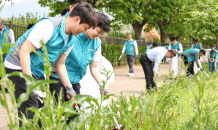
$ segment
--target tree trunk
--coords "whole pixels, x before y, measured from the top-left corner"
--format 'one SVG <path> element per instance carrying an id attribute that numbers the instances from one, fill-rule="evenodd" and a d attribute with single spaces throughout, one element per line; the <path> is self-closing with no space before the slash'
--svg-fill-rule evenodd
<path id="1" fill-rule="evenodd" d="M 192 43 L 192 41 L 193 37 L 191 36 L 190 35 L 189 45 L 193 44 Z"/>
<path id="2" fill-rule="evenodd" d="M 216 35 L 216 48 L 218 48 L 218 35 Z"/>
<path id="3" fill-rule="evenodd" d="M 161 21 L 158 22 L 158 23 L 160 31 L 161 41 L 162 44 L 165 44 L 165 32 L 164 34 L 162 27 L 163 29 L 163 25 Z"/>
<path id="4" fill-rule="evenodd" d="M 139 23 L 141 22 L 135 21 L 134 21 L 132 25 L 135 33 L 135 40 L 141 40 L 141 34 L 143 27 L 145 24 L 145 22 Z"/>

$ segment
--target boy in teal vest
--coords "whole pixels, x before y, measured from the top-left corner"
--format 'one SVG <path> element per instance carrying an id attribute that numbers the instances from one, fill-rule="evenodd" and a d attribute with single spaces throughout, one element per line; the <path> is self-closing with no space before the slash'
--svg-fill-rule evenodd
<path id="1" fill-rule="evenodd" d="M 129 73 L 126 75 L 131 76 L 135 75 L 134 74 L 133 68 L 134 60 L 135 57 L 138 57 L 138 49 L 136 41 L 132 39 L 132 35 L 133 34 L 129 33 L 127 35 L 127 42 L 126 40 L 122 50 L 122 54 L 121 56 L 125 55 L 124 54 L 125 51 L 127 56 L 127 61 L 129 68 Z"/>
<path id="2" fill-rule="evenodd" d="M 67 94 L 74 96 L 75 92 L 73 89 L 67 74 L 65 64 L 60 64 L 60 62 L 65 62 L 61 58 L 67 56 L 73 47 L 74 43 L 68 41 L 73 41 L 74 37 L 80 33 L 85 31 L 91 27 L 95 28 L 98 20 L 98 16 L 92 7 L 92 6 L 87 3 L 79 3 L 74 9 L 67 18 L 65 17 L 43 18 L 30 29 L 25 33 L 14 43 L 18 46 L 18 51 L 11 46 L 10 51 L 14 53 L 7 54 L 4 64 L 6 68 L 6 73 L 16 72 L 16 71 L 25 73 L 36 78 L 36 79 L 40 79 L 45 74 L 44 67 L 44 60 L 39 56 L 35 53 L 32 53 L 31 49 L 36 50 L 43 58 L 43 52 L 40 41 L 43 40 L 46 46 L 48 52 L 47 54 L 49 58 L 51 65 L 55 62 L 57 63 L 56 70 L 61 73 L 58 73 L 60 77 L 64 77 L 65 81 L 62 82 L 65 84 Z M 21 104 L 21 106 L 18 110 L 18 115 L 21 119 L 22 115 L 20 114 L 23 113 L 28 119 L 32 119 L 34 115 L 34 112 L 26 111 L 27 108 L 32 107 L 39 108 L 37 96 L 33 90 L 30 95 L 28 100 Z M 15 96 L 17 100 L 21 94 L 26 92 L 26 88 L 29 84 L 26 84 L 25 80 L 18 76 L 14 76 L 9 78 L 15 83 Z M 22 126 L 22 122 L 20 120 L 20 126 Z"/>
<path id="3" fill-rule="evenodd" d="M 187 76 L 191 78 L 193 77 L 194 72 L 193 68 L 194 62 L 195 61 L 198 68 L 200 68 L 201 72 L 202 70 L 202 68 L 200 66 L 199 61 L 198 63 L 199 55 L 201 56 L 205 55 L 206 51 L 204 49 L 198 50 L 200 49 L 188 49 L 186 50 L 182 53 L 182 58 L 184 61 L 185 66 L 189 65 L 187 69 Z"/>
<path id="4" fill-rule="evenodd" d="M 0 49 L 2 49 L 3 45 L 7 42 L 11 43 L 15 43 L 14 33 L 12 29 L 8 28 L 4 25 L 6 22 L 5 20 L 4 22 L 0 16 L 0 42 L 1 40 L 0 45 Z M 5 60 L 6 54 L 3 56 L 3 62 Z M 5 37 L 4 39 L 5 35 L 7 35 L 6 40 Z"/>
<path id="5" fill-rule="evenodd" d="M 215 72 L 216 70 L 217 56 L 218 54 L 217 50 L 214 49 L 216 48 L 212 48 L 212 49 L 208 55 L 207 58 L 208 56 L 209 68 L 210 72 Z"/>
<path id="6" fill-rule="evenodd" d="M 79 81 L 83 78 L 86 73 L 87 66 L 90 65 L 90 67 L 91 73 L 93 77 L 99 85 L 100 87 L 100 92 L 102 91 L 100 77 L 98 67 L 98 61 L 100 60 L 101 52 L 101 40 L 97 37 L 100 37 L 102 33 L 111 31 L 110 30 L 110 21 L 108 17 L 104 14 L 102 13 L 98 13 L 99 18 L 97 26 L 94 30 L 93 28 L 89 29 L 84 33 L 81 33 L 73 40 L 69 42 L 75 42 L 74 47 L 69 54 L 70 55 L 64 57 L 66 60 L 65 64 L 67 69 L 68 76 L 70 80 L 70 83 L 73 84 L 73 88 L 76 94 L 80 94 L 80 89 L 81 87 Z M 58 81 L 58 83 L 56 84 L 51 84 L 50 87 L 50 91 L 56 93 L 55 96 L 57 102 L 58 100 L 58 93 L 59 95 L 61 89 L 63 89 L 62 91 L 62 95 L 66 95 L 64 96 L 68 98 L 62 98 L 62 102 L 63 104 L 66 100 L 70 100 L 65 90 L 65 86 L 63 77 L 59 76 L 60 72 L 54 69 L 53 70 L 50 79 Z M 76 117 L 77 116 L 72 116 L 67 122 L 67 124 Z M 108 93 L 109 92 L 105 89 L 103 94 L 107 95 Z M 55 63 L 56 67 L 59 64 Z"/>
<path id="7" fill-rule="evenodd" d="M 201 45 L 199 45 L 201 44 L 197 42 L 199 42 L 198 39 L 195 39 L 193 44 L 191 48 L 192 49 L 202 49 Z"/>

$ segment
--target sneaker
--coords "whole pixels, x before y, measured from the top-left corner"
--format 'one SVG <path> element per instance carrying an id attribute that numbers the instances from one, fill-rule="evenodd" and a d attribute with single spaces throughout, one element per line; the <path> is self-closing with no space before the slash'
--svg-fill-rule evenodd
<path id="1" fill-rule="evenodd" d="M 130 76 L 134 76 L 134 73 L 130 73 Z"/>
<path id="2" fill-rule="evenodd" d="M 128 73 L 127 76 L 131 76 L 131 73 Z"/>
<path id="3" fill-rule="evenodd" d="M 187 78 L 191 78 L 195 77 L 191 74 L 187 76 Z"/>

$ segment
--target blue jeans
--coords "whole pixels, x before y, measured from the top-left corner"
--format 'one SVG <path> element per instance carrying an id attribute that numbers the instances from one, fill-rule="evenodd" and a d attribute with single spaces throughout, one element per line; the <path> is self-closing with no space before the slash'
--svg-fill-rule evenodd
<path id="1" fill-rule="evenodd" d="M 215 72 L 216 70 L 216 62 L 209 62 L 209 68 L 210 72 Z"/>

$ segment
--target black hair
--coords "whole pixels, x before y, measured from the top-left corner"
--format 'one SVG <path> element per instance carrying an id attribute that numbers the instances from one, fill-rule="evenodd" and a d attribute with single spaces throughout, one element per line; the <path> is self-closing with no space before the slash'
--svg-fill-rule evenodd
<path id="1" fill-rule="evenodd" d="M 69 17 L 76 17 L 76 16 L 80 17 L 81 21 L 80 20 L 80 24 L 85 23 L 89 24 L 90 27 L 93 27 L 93 30 L 97 25 L 98 21 L 98 17 L 99 18 L 97 14 L 93 8 L 91 4 L 84 2 L 79 3 L 76 7 L 75 5 L 75 7 L 71 13 L 70 13 Z"/>
<path id="2" fill-rule="evenodd" d="M 198 42 L 198 39 L 195 39 L 194 42 Z"/>
<path id="3" fill-rule="evenodd" d="M 34 24 L 29 24 L 27 27 L 28 31 L 33 25 L 34 27 Z"/>
<path id="4" fill-rule="evenodd" d="M 61 16 L 63 16 L 71 9 L 68 8 L 66 8 L 61 11 Z"/>
<path id="5" fill-rule="evenodd" d="M 158 46 L 158 43 L 156 42 L 155 41 L 152 45 L 152 47 Z"/>
<path id="6" fill-rule="evenodd" d="M 203 49 L 201 49 L 200 52 L 202 52 L 205 56 L 206 52 L 204 49 Z"/>
<path id="7" fill-rule="evenodd" d="M 109 17 L 104 14 L 99 12 L 97 12 L 97 13 L 99 17 L 97 27 L 98 27 L 102 28 L 104 32 L 108 32 L 111 31 L 110 26 L 110 19 L 108 18 Z"/>
<path id="8" fill-rule="evenodd" d="M 169 50 L 167 51 L 172 53 L 169 55 L 173 56 L 171 55 L 176 56 L 177 53 L 176 50 Z"/>
<path id="9" fill-rule="evenodd" d="M 85 0 L 69 0 L 67 1 L 71 4 L 69 5 L 73 5 L 81 2 L 88 2 Z"/>
<path id="10" fill-rule="evenodd" d="M 170 36 L 170 41 L 172 41 L 176 40 L 176 39 L 173 35 L 171 38 Z"/>

